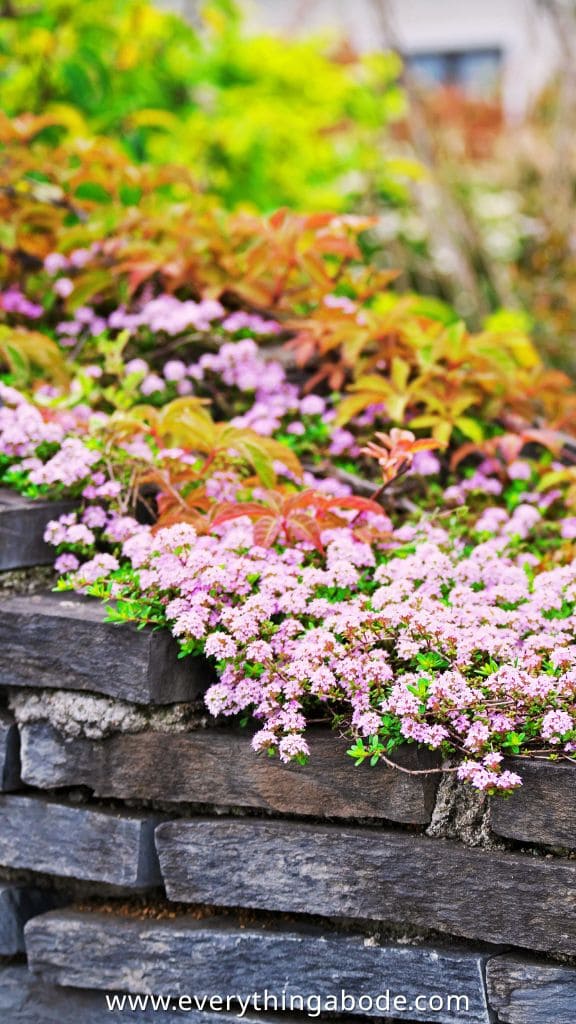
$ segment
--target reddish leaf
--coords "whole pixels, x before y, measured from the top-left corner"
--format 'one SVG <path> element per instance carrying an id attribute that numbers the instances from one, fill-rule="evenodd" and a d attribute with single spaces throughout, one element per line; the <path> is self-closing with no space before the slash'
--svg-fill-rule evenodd
<path id="1" fill-rule="evenodd" d="M 291 539 L 298 540 L 310 543 L 318 550 L 322 552 L 323 548 L 321 537 L 321 529 L 317 521 L 313 518 L 305 513 L 299 513 L 292 516 L 287 524 L 287 533 Z"/>
<path id="2" fill-rule="evenodd" d="M 281 526 L 281 522 L 278 517 L 270 516 L 263 516 L 254 524 L 254 541 L 257 546 L 268 548 L 274 544 L 280 534 Z"/>
<path id="3" fill-rule="evenodd" d="M 231 503 L 221 506 L 219 511 L 214 518 L 213 522 L 215 526 L 220 525 L 226 522 L 245 516 L 253 520 L 268 516 L 270 511 L 265 505 L 258 504 L 251 502 L 242 502 L 240 503 Z"/>
<path id="4" fill-rule="evenodd" d="M 378 514 L 382 514 L 382 507 L 378 504 L 370 499 L 355 496 L 330 498 L 325 505 L 326 509 L 338 508 L 343 509 L 352 509 L 358 511 L 362 511 L 373 512 Z"/>

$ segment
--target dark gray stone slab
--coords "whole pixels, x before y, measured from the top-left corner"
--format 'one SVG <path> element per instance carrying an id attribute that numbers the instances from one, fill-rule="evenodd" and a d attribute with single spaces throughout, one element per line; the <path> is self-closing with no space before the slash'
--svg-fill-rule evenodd
<path id="1" fill-rule="evenodd" d="M 504 955 L 490 960 L 487 969 L 487 983 L 490 1002 L 503 1024 L 573 1024 L 576 1019 L 576 968 L 548 963 L 541 963 L 512 955 Z"/>
<path id="2" fill-rule="evenodd" d="M 305 825 L 294 822 L 198 819 L 163 823 L 156 831 L 156 841 L 168 896 L 171 900 L 377 920 L 437 930 L 473 939 L 553 951 L 576 953 L 576 861 L 544 858 L 467 848 L 457 843 L 382 830 Z"/>
<path id="3" fill-rule="evenodd" d="M 58 901 L 54 895 L 47 891 L 15 885 L 0 885 L 0 956 L 13 956 L 24 951 L 24 936 L 23 931 L 25 923 L 32 917 L 45 912 L 58 905 Z"/>
<path id="4" fill-rule="evenodd" d="M 105 622 L 106 610 L 98 601 L 62 594 L 49 593 L 0 600 L 0 685 L 25 687 L 58 688 L 102 693 L 119 699 L 144 704 L 164 704 L 195 699 L 211 681 L 209 668 L 199 659 L 179 659 L 177 643 L 167 631 L 139 630 L 132 624 L 117 625 Z"/>
<path id="5" fill-rule="evenodd" d="M 456 993 L 468 1001 L 459 1003 L 462 1018 L 475 1024 L 489 1024 L 482 971 L 486 956 L 471 951 L 425 947 L 371 945 L 364 937 L 323 934 L 311 930 L 295 931 L 251 927 L 240 929 L 232 923 L 198 921 L 188 917 L 165 921 L 129 919 L 108 915 L 61 911 L 49 913 L 31 922 L 26 929 L 26 944 L 30 967 L 48 982 L 72 986 L 165 994 L 228 995 L 270 992 L 279 1001 L 260 1008 L 307 1012 L 306 1000 L 319 996 L 326 1011 L 337 1007 L 325 1002 L 331 997 L 340 997 L 342 990 L 355 1000 L 365 997 L 364 1004 L 337 1008 L 364 1016 L 386 1016 L 418 1021 L 428 1021 L 431 1012 L 424 1000 L 439 993 Z M 437 1006 L 434 1019 L 452 1024 L 457 1017 L 455 1004 L 441 1012 Z M 289 996 L 302 996 L 305 1005 L 290 1003 Z M 405 1003 L 394 1006 L 394 996 L 404 995 Z"/>
<path id="6" fill-rule="evenodd" d="M 6 792 L 17 789 L 20 784 L 20 759 L 19 755 L 20 743 L 18 730 L 12 718 L 5 711 L 0 711 L 0 791 Z"/>
<path id="7" fill-rule="evenodd" d="M 23 868 L 58 876 L 97 881 L 122 887 L 140 889 L 159 884 L 158 866 L 154 848 L 153 830 L 159 819 L 126 813 L 121 814 L 82 805 L 74 806 L 48 801 L 36 796 L 11 796 L 0 796 L 0 865 L 13 868 Z"/>
<path id="8" fill-rule="evenodd" d="M 104 992 L 86 991 L 49 985 L 32 975 L 23 964 L 0 967 L 0 1020 L 5 1024 L 101 1024 L 105 1021 L 125 1021 L 131 1024 L 181 1024 L 184 1020 L 194 1024 L 231 1024 L 238 1021 L 238 1016 L 219 1013 L 167 1010 L 150 1006 L 144 1010 L 135 1000 L 131 1009 L 126 993 L 108 993 L 111 1001 L 117 997 L 126 1001 L 123 1010 L 118 1008 L 122 1004 L 114 1003 L 114 1012 L 109 1009 Z M 242 1018 L 245 1024 L 272 1024 L 271 1018 L 250 1015 Z M 287 1018 L 285 1024 L 291 1024 Z"/>
<path id="9" fill-rule="evenodd" d="M 439 775 L 411 775 L 383 767 L 354 767 L 346 753 L 349 743 L 330 732 L 311 734 L 311 760 L 306 767 L 282 764 L 279 760 L 256 756 L 250 745 L 250 736 L 239 730 L 202 730 L 184 734 L 146 732 L 134 735 L 117 734 L 103 740 L 64 737 L 46 722 L 22 727 L 22 757 L 24 782 L 42 788 L 77 785 L 89 786 L 97 796 L 127 799 L 150 799 L 169 802 L 193 802 L 254 807 L 301 815 L 348 817 L 366 816 L 416 824 L 429 822 Z M 419 770 L 435 765 L 434 755 L 413 745 L 398 751 L 398 763 Z"/>
<path id="10" fill-rule="evenodd" d="M 519 758 L 507 762 L 507 766 L 522 776 L 524 785 L 505 799 L 492 799 L 491 804 L 491 828 L 499 835 L 532 843 L 542 843 L 576 849 L 576 765 L 538 761 L 525 761 Z"/>
<path id="11" fill-rule="evenodd" d="M 51 520 L 71 511 L 77 506 L 77 502 L 68 500 L 58 501 L 32 500 L 26 498 L 14 491 L 0 488 L 0 570 L 7 570 L 52 564 L 56 556 L 55 548 L 47 544 L 43 539 L 46 527 Z"/>

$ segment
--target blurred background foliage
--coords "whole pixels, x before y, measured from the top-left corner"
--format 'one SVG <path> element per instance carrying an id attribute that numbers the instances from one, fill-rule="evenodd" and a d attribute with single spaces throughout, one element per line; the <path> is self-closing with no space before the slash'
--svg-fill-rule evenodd
<path id="1" fill-rule="evenodd" d="M 77 135 L 104 134 L 117 138 L 133 160 L 184 163 L 192 170 L 201 186 L 218 195 L 227 206 L 247 205 L 268 212 L 284 204 L 304 209 L 341 209 L 368 190 L 376 190 L 383 201 L 406 199 L 405 178 L 417 168 L 374 143 L 405 111 L 404 95 L 397 82 L 401 62 L 391 53 L 358 58 L 345 49 L 326 55 L 317 40 L 296 42 L 265 35 L 246 35 L 237 5 L 227 0 L 206 4 L 198 28 L 141 0 L 13 0 L 0 20 L 0 90 L 5 114 L 55 112 L 69 131 Z"/>
<path id="2" fill-rule="evenodd" d="M 43 122 L 34 124 L 35 143 L 58 148 L 58 174 L 67 178 L 66 193 L 102 206 L 101 221 L 114 198 L 129 206 L 151 191 L 149 164 L 165 170 L 153 188 L 156 203 L 163 190 L 174 196 L 196 187 L 229 209 L 269 213 L 282 205 L 301 211 L 322 210 L 374 215 L 377 221 L 362 243 L 383 268 L 399 268 L 396 287 L 432 297 L 436 314 L 449 322 L 457 313 L 477 328 L 484 325 L 530 330 L 551 363 L 576 372 L 572 341 L 576 327 L 576 250 L 572 213 L 576 180 L 576 157 L 572 135 L 576 104 L 568 23 L 557 20 L 567 64 L 521 125 L 504 124 L 497 103 L 469 99 L 450 89 L 422 92 L 377 38 L 373 55 L 357 56 L 344 39 L 337 45 L 318 39 L 295 40 L 246 32 L 240 7 L 232 0 L 211 0 L 193 25 L 142 0 L 6 0 L 0 8 L 0 99 L 5 115 L 42 114 Z M 43 178 L 36 167 L 9 168 L 9 189 Z M 131 186 L 126 167 L 116 185 L 111 170 L 120 160 L 140 165 Z M 42 239 L 40 208 L 49 220 L 45 204 L 37 201 L 34 238 Z M 83 178 L 69 186 L 80 160 Z"/>

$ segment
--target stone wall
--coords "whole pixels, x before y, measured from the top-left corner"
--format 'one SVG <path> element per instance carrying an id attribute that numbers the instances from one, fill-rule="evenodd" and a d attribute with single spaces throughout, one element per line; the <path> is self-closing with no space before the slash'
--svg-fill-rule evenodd
<path id="1" fill-rule="evenodd" d="M 96 603 L 51 593 L 10 595 L 4 586 L 0 614 L 0 1019 L 8 1024 L 95 1022 L 110 1019 L 214 1022 L 239 1019 L 215 1006 L 108 1012 L 104 993 L 198 998 L 269 991 L 267 1012 L 246 1011 L 243 1021 L 285 1022 L 308 1019 L 295 999 L 295 1013 L 282 1012 L 292 997 L 329 1000 L 342 992 L 365 1001 L 336 1018 L 484 1024 L 572 1024 L 576 1014 L 576 775 L 573 766 L 520 762 L 526 785 L 510 798 L 490 801 L 463 788 L 452 775 L 407 773 L 439 767 L 433 754 L 409 746 L 397 753 L 398 769 L 354 767 L 345 754 L 347 743 L 322 730 L 313 735 L 311 762 L 304 769 L 253 755 L 247 731 L 212 724 L 200 701 L 211 672 L 201 661 L 179 660 L 169 635 L 108 624 Z M 368 1007 L 369 999 L 387 993 L 390 1004 Z M 469 1001 L 438 1007 L 449 995 Z"/>

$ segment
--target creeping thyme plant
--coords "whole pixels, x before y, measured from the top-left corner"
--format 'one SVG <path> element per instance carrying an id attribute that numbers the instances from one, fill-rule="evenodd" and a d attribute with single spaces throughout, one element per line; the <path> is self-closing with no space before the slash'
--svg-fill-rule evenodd
<path id="1" fill-rule="evenodd" d="M 57 112 L 0 121 L 2 230 L 0 258 L 0 483 L 32 497 L 73 496 L 78 509 L 50 522 L 45 536 L 54 547 L 60 586 L 107 601 L 110 619 L 171 629 L 185 657 L 203 654 L 215 664 L 218 678 L 205 695 L 209 712 L 253 723 L 253 750 L 300 762 L 308 758 L 308 723 L 322 720 L 350 739 L 351 762 L 392 763 L 397 746 L 414 742 L 438 751 L 445 764 L 479 790 L 508 792 L 522 783 L 509 756 L 573 759 L 576 753 L 576 473 L 573 430 L 576 396 L 567 377 L 547 370 L 512 316 L 496 317 L 472 335 L 446 306 L 390 289 L 392 277 L 371 254 L 374 247 L 371 218 L 321 213 L 225 211 L 182 166 L 135 163 L 112 140 L 59 132 Z"/>

